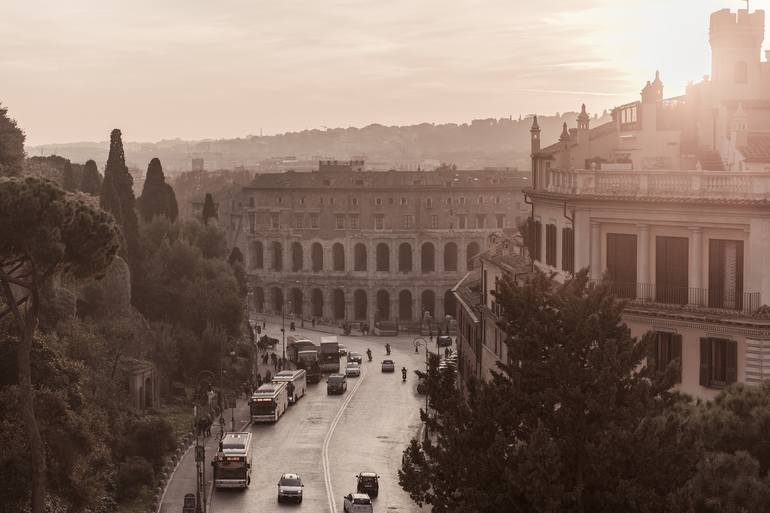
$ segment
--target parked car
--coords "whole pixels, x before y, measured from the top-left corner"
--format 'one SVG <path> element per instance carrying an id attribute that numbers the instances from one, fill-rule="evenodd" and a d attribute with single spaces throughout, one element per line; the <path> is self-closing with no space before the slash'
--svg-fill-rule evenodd
<path id="1" fill-rule="evenodd" d="M 388 359 L 386 359 L 382 361 L 381 367 L 381 371 L 384 372 L 395 372 L 395 365 L 393 361 Z"/>
<path id="2" fill-rule="evenodd" d="M 452 337 L 447 335 L 441 335 L 436 338 L 438 348 L 439 347 L 448 347 L 452 346 L 453 342 Z"/>
<path id="3" fill-rule="evenodd" d="M 327 395 L 338 394 L 343 394 L 347 389 L 347 385 L 346 376 L 342 374 L 331 374 L 327 379 Z"/>
<path id="4" fill-rule="evenodd" d="M 349 352 L 347 355 L 347 361 L 350 362 L 356 362 L 360 364 L 361 364 L 363 360 L 363 356 L 361 353 L 355 352 Z"/>
<path id="5" fill-rule="evenodd" d="M 379 485 L 378 481 L 379 477 L 375 472 L 362 472 L 357 475 L 357 492 L 366 494 L 373 498 L 378 496 L 379 489 Z"/>
<path id="6" fill-rule="evenodd" d="M 285 473 L 280 478 L 277 485 L 278 487 L 278 495 L 277 499 L 279 503 L 290 501 L 301 503 L 303 498 L 303 488 L 304 486 L 299 475 L 292 473 Z"/>
<path id="7" fill-rule="evenodd" d="M 340 344 L 338 345 L 339 351 L 339 356 L 342 357 L 347 355 L 348 353 L 347 349 L 344 345 Z"/>
<path id="8" fill-rule="evenodd" d="M 347 377 L 360 376 L 361 374 L 360 364 L 355 362 L 348 362 L 346 366 L 345 374 Z"/>
<path id="9" fill-rule="evenodd" d="M 373 508 L 371 500 L 369 496 L 365 494 L 356 493 L 354 494 L 349 494 L 344 497 L 343 506 L 343 511 L 346 513 L 373 513 Z"/>

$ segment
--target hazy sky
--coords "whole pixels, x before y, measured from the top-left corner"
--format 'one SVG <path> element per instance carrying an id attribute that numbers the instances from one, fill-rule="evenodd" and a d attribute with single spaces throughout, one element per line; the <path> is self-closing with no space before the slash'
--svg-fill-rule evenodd
<path id="1" fill-rule="evenodd" d="M 312 128 L 429 122 L 463 122 L 476 118 L 575 110 L 585 101 L 591 113 L 637 99 L 640 88 L 660 67 L 668 96 L 681 94 L 687 81 L 709 73 L 708 18 L 714 9 L 745 7 L 745 2 L 730 0 L 163 0 L 3 0 L 0 4 L 0 100 L 26 131 L 29 144 L 107 139 L 111 128 L 119 127 L 128 141 L 153 141 L 164 138 L 220 138 Z M 770 9 L 770 0 L 752 0 L 752 8 Z"/>

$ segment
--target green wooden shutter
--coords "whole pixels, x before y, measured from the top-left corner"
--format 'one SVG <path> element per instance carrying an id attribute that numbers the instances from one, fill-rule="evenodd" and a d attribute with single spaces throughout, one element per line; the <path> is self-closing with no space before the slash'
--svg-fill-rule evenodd
<path id="1" fill-rule="evenodd" d="M 737 381 L 737 341 L 726 341 L 727 349 L 727 355 L 726 362 L 727 366 L 726 373 L 726 380 L 727 384 L 731 384 Z"/>
<path id="2" fill-rule="evenodd" d="M 710 386 L 710 376 L 711 344 L 711 338 L 700 338 L 700 361 L 699 384 L 702 386 L 706 387 Z"/>
<path id="3" fill-rule="evenodd" d="M 671 339 L 672 343 L 672 357 L 678 360 L 678 374 L 677 383 L 681 383 L 682 379 L 682 335 L 678 334 L 673 334 Z"/>

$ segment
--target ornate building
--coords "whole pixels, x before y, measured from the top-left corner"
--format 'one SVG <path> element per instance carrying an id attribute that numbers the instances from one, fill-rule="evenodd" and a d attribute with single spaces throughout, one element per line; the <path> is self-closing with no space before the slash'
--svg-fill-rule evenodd
<path id="1" fill-rule="evenodd" d="M 718 390 L 734 382 L 757 383 L 770 377 L 770 330 L 763 305 L 770 297 L 770 63 L 760 58 L 764 31 L 764 12 L 721 10 L 711 15 L 712 78 L 688 86 L 685 96 L 664 99 L 662 80 L 658 75 L 642 89 L 640 100 L 615 108 L 612 121 L 592 129 L 584 107 L 574 130 L 565 126 L 559 141 L 542 149 L 536 119 L 532 127 L 532 188 L 525 191 L 533 203 L 530 251 L 538 266 L 565 279 L 573 270 L 589 267 L 592 279 L 609 278 L 618 295 L 630 300 L 624 318 L 635 337 L 650 332 L 655 336 L 654 365 L 680 364 L 680 390 L 697 397 L 713 397 Z"/>
<path id="2" fill-rule="evenodd" d="M 488 234 L 516 225 L 529 211 L 520 194 L 529 177 L 510 170 L 403 172 L 366 172 L 362 161 L 320 161 L 319 171 L 260 174 L 229 203 L 230 219 L 221 219 L 230 232 L 229 242 L 241 249 L 250 278 L 252 311 L 263 312 L 292 312 L 307 319 L 394 324 L 415 329 L 424 317 L 441 320 L 455 313 L 455 299 L 450 290 L 475 263 L 474 257 L 483 250 Z"/>

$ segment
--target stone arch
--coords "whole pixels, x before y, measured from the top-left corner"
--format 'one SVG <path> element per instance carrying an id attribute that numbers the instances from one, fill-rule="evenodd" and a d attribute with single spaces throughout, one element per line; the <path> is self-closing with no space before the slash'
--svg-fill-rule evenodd
<path id="1" fill-rule="evenodd" d="M 379 290 L 376 295 L 376 306 L 377 318 L 380 320 L 390 320 L 390 294 L 385 290 Z"/>
<path id="2" fill-rule="evenodd" d="M 458 248 L 456 242 L 449 242 L 445 244 L 444 251 L 444 271 L 457 271 L 458 269 L 457 265 L 458 259 Z"/>
<path id="3" fill-rule="evenodd" d="M 376 270 L 379 271 L 390 272 L 390 249 L 387 243 L 379 243 L 376 247 Z"/>
<path id="4" fill-rule="evenodd" d="M 401 320 L 411 321 L 413 317 L 413 308 L 412 293 L 408 290 L 405 289 L 400 291 L 398 298 L 399 304 L 399 313 L 398 318 Z"/>
<path id="5" fill-rule="evenodd" d="M 264 311 L 265 301 L 265 295 L 263 287 L 256 287 L 254 290 L 254 307 L 257 313 L 261 313 Z"/>
<path id="6" fill-rule="evenodd" d="M 295 314 L 302 315 L 303 311 L 303 294 L 300 288 L 295 287 L 291 289 L 289 298 L 291 302 L 291 307 L 290 311 Z"/>
<path id="7" fill-rule="evenodd" d="M 320 243 L 316 242 L 311 245 L 311 267 L 313 272 L 318 272 L 323 270 L 324 264 L 323 246 Z"/>
<path id="8" fill-rule="evenodd" d="M 449 315 L 453 318 L 457 318 L 457 313 L 456 311 L 457 307 L 457 303 L 456 298 L 450 288 L 444 293 L 444 311 L 445 315 Z"/>
<path id="9" fill-rule="evenodd" d="M 480 247 L 477 242 L 473 241 L 468 244 L 466 250 L 466 267 L 469 271 L 474 269 L 475 262 L 474 257 L 477 256 L 480 251 Z"/>
<path id="10" fill-rule="evenodd" d="M 272 241 L 272 269 L 276 271 L 283 271 L 283 245 L 278 241 Z"/>
<path id="11" fill-rule="evenodd" d="M 425 311 L 429 312 L 431 317 L 435 319 L 435 293 L 431 289 L 427 289 L 422 292 L 421 297 L 421 308 L 420 312 L 421 318 L 425 318 Z"/>
<path id="12" fill-rule="evenodd" d="M 345 298 L 344 291 L 338 288 L 333 290 L 332 297 L 333 312 L 334 318 L 338 320 L 345 318 Z"/>
<path id="13" fill-rule="evenodd" d="M 311 312 L 313 317 L 319 318 L 323 317 L 323 309 L 324 303 L 323 294 L 322 290 L 316 288 L 311 291 Z"/>
<path id="14" fill-rule="evenodd" d="M 407 273 L 412 271 L 413 264 L 412 253 L 412 246 L 408 242 L 404 242 L 399 245 L 398 258 L 398 268 L 399 272 L 403 272 Z"/>
<path id="15" fill-rule="evenodd" d="M 431 242 L 424 242 L 421 247 L 421 269 L 422 273 L 426 273 L 435 272 L 435 245 Z"/>
<path id="16" fill-rule="evenodd" d="M 271 287 L 271 310 L 276 313 L 280 313 L 282 311 L 284 302 L 283 293 L 282 289 L 278 287 Z"/>
<path id="17" fill-rule="evenodd" d="M 344 246 L 340 243 L 335 243 L 332 247 L 332 251 L 333 271 L 345 271 L 345 255 Z"/>
<path id="18" fill-rule="evenodd" d="M 262 241 L 254 241 L 251 243 L 250 254 L 250 269 L 264 269 L 264 247 Z"/>
<path id="19" fill-rule="evenodd" d="M 368 258 L 366 245 L 362 243 L 357 243 L 354 247 L 354 271 L 367 271 L 368 263 Z"/>
<path id="20" fill-rule="evenodd" d="M 301 271 L 303 267 L 303 261 L 304 257 L 302 244 L 298 242 L 292 242 L 292 271 L 295 272 Z"/>
<path id="21" fill-rule="evenodd" d="M 353 300 L 354 306 L 354 316 L 355 320 L 366 320 L 368 312 L 368 300 L 366 290 L 359 289 L 354 292 Z"/>

